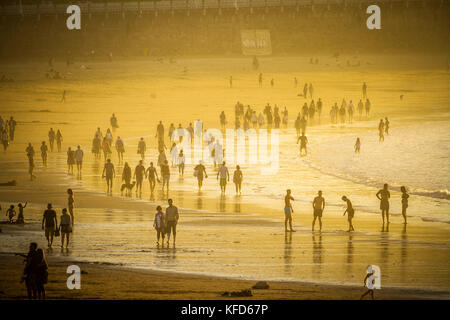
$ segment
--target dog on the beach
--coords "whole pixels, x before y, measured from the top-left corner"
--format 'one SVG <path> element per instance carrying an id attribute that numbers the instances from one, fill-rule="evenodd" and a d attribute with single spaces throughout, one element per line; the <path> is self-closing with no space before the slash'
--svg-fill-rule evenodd
<path id="1" fill-rule="evenodd" d="M 134 181 L 130 184 L 125 184 L 127 183 L 122 184 L 121 189 L 121 194 L 123 194 L 123 191 L 126 190 L 126 194 L 130 194 L 131 196 L 131 192 L 134 187 L 136 184 L 136 182 Z"/>

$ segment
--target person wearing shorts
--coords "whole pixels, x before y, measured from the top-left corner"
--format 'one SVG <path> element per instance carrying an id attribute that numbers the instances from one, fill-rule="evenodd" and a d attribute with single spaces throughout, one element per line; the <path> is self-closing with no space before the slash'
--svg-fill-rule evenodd
<path id="1" fill-rule="evenodd" d="M 173 233 L 173 243 L 175 246 L 176 236 L 176 228 L 178 221 L 179 217 L 178 208 L 175 206 L 173 206 L 173 201 L 172 199 L 168 199 L 168 203 L 169 205 L 166 209 L 165 216 L 166 228 L 167 240 L 167 244 L 169 244 L 170 238 L 171 233 Z"/>
<path id="2" fill-rule="evenodd" d="M 314 218 L 312 224 L 312 231 L 314 231 L 315 222 L 318 217 L 320 228 L 320 232 L 322 229 L 322 223 L 321 218 L 322 220 L 322 214 L 325 207 L 325 201 L 323 197 L 322 196 L 322 191 L 318 190 L 318 196 L 315 197 L 313 201 L 313 208 Z"/>
<path id="3" fill-rule="evenodd" d="M 291 200 L 294 201 L 294 199 L 291 195 L 291 191 L 292 190 L 288 189 L 285 198 L 285 205 L 284 209 L 285 217 L 285 229 L 286 233 L 288 231 L 295 232 L 292 227 L 292 217 L 291 215 L 294 211 L 292 207 Z M 287 225 L 289 222 L 290 230 L 288 230 Z"/>
<path id="4" fill-rule="evenodd" d="M 45 230 L 45 236 L 48 242 L 49 249 L 52 245 L 55 231 L 57 224 L 57 218 L 56 213 L 52 208 L 52 204 L 49 203 L 47 206 L 47 211 L 46 209 L 43 216 L 42 225 L 42 229 Z"/>

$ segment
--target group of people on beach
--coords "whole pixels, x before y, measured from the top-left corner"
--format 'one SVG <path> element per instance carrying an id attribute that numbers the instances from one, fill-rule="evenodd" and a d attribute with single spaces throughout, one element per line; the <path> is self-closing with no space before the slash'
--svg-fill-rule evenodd
<path id="1" fill-rule="evenodd" d="M 383 226 L 385 225 L 385 221 L 389 226 L 390 221 L 389 218 L 390 198 L 391 196 L 389 191 L 388 184 L 384 184 L 383 189 L 380 189 L 376 194 L 377 199 L 380 201 L 380 208 L 382 215 Z M 317 196 L 313 199 L 312 204 L 313 211 L 312 232 L 314 230 L 316 219 L 319 223 L 319 231 L 322 231 L 322 217 L 325 207 L 325 200 L 322 192 L 320 189 Z M 288 232 L 296 232 L 292 227 L 292 214 L 294 211 L 291 201 L 295 201 L 292 195 L 292 191 L 288 189 L 284 198 L 285 204 L 284 208 L 285 218 L 285 231 Z M 351 201 L 346 195 L 343 195 L 341 199 L 346 203 L 346 208 L 343 214 L 345 217 L 346 213 L 349 227 L 348 232 L 354 231 L 353 220 L 355 214 L 355 210 Z M 407 223 L 407 212 L 409 195 L 405 186 L 400 186 L 401 194 L 402 214 L 405 226 Z M 289 229 L 287 228 L 289 223 Z"/>

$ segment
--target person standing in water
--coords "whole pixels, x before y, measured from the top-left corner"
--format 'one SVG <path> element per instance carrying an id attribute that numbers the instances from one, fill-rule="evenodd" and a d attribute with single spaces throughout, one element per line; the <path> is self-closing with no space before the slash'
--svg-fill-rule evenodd
<path id="1" fill-rule="evenodd" d="M 50 128 L 50 130 L 48 134 L 48 136 L 50 147 L 50 151 L 53 152 L 54 141 L 56 136 L 55 132 L 54 132 L 53 128 Z"/>
<path id="2" fill-rule="evenodd" d="M 220 184 L 221 192 L 224 194 L 226 190 L 226 185 L 228 180 L 229 182 L 229 173 L 228 169 L 225 164 L 225 160 L 218 170 L 217 175 L 217 179 L 218 181 L 220 175 Z"/>
<path id="3" fill-rule="evenodd" d="M 67 188 L 68 200 L 68 206 L 71 219 L 71 224 L 73 227 L 74 221 L 74 194 L 73 190 L 69 188 L 68 190 Z"/>
<path id="4" fill-rule="evenodd" d="M 61 133 L 59 129 L 58 128 L 56 135 L 56 139 L 58 152 L 61 152 L 61 146 L 63 138 Z"/>
<path id="5" fill-rule="evenodd" d="M 201 160 L 200 160 L 198 165 L 194 168 L 194 175 L 197 179 L 198 183 L 198 190 L 201 191 L 203 183 L 204 178 L 206 178 L 208 177 L 205 166 L 203 165 Z"/>
<path id="6" fill-rule="evenodd" d="M 42 160 L 43 162 L 43 166 L 46 167 L 47 167 L 47 160 L 48 152 L 48 148 L 45 142 L 46 141 L 42 141 L 41 148 L 40 146 Z"/>
<path id="7" fill-rule="evenodd" d="M 66 248 L 68 247 L 69 243 L 70 233 L 72 233 L 73 220 L 70 218 L 72 217 L 67 214 L 67 210 L 65 207 L 62 211 L 62 214 L 60 218 L 60 226 L 59 226 L 61 234 L 61 248 L 65 247 L 64 246 L 64 241 L 66 238 Z"/>
<path id="8" fill-rule="evenodd" d="M 145 173 L 149 180 L 151 194 L 153 194 L 156 183 L 156 181 L 160 182 L 156 168 L 153 166 L 153 162 L 150 162 L 150 166 L 147 169 Z"/>
<path id="9" fill-rule="evenodd" d="M 315 222 L 318 217 L 319 223 L 319 231 L 323 230 L 322 229 L 322 217 L 323 211 L 325 207 L 325 200 L 322 196 L 322 191 L 318 190 L 318 196 L 315 197 L 313 201 L 313 210 L 314 218 L 312 224 L 312 231 L 314 231 Z"/>
<path id="10" fill-rule="evenodd" d="M 243 177 L 242 170 L 241 172 L 240 167 L 241 166 L 237 165 L 233 175 L 233 181 L 235 184 L 236 190 L 236 194 L 241 194 L 241 188 Z"/>
<path id="11" fill-rule="evenodd" d="M 104 168 L 102 174 L 102 178 L 106 178 L 107 188 L 107 193 L 112 193 L 113 182 L 113 178 L 115 178 L 115 172 L 114 165 L 112 164 L 110 159 L 107 159 L 106 164 L 105 162 Z"/>
<path id="12" fill-rule="evenodd" d="M 384 129 L 385 123 L 384 125 L 383 119 L 380 119 L 379 126 L 378 125 L 379 135 L 379 142 L 384 142 Z"/>
<path id="13" fill-rule="evenodd" d="M 134 177 L 136 180 L 136 196 L 137 196 L 139 192 L 139 195 L 142 195 L 142 186 L 146 170 L 144 166 L 143 167 L 143 162 L 144 161 L 140 160 L 134 171 L 133 179 Z"/>
<path id="14" fill-rule="evenodd" d="M 21 205 L 23 204 L 21 203 L 18 204 L 19 211 L 18 216 L 16 222 L 16 224 L 23 224 L 24 222 L 24 209 L 26 208 L 27 204 L 27 202 L 25 202 L 25 205 Z"/>
<path id="15" fill-rule="evenodd" d="M 285 212 L 285 232 L 292 231 L 290 232 L 295 232 L 295 231 L 292 227 L 292 214 L 294 211 L 291 202 L 291 200 L 294 201 L 294 199 L 291 194 L 291 190 L 289 189 L 287 189 L 286 194 L 284 199 L 285 201 L 284 214 Z M 290 230 L 289 231 L 287 227 L 288 223 L 289 223 Z"/>
<path id="16" fill-rule="evenodd" d="M 35 152 L 33 146 L 29 143 L 26 149 L 26 151 L 29 163 L 29 170 L 30 180 L 33 180 L 35 177 L 33 173 L 34 167 L 34 158 Z"/>
<path id="17" fill-rule="evenodd" d="M 166 228 L 167 238 L 167 245 L 169 245 L 170 237 L 171 233 L 173 233 L 173 243 L 175 246 L 176 238 L 176 229 L 179 218 L 179 214 L 177 206 L 173 206 L 173 201 L 172 199 L 168 199 L 168 204 L 170 205 L 166 208 L 165 215 Z"/>
<path id="18" fill-rule="evenodd" d="M 157 211 L 154 219 L 153 226 L 155 229 L 157 233 L 157 240 L 156 244 L 159 245 L 159 241 L 161 237 L 162 238 L 162 242 L 164 245 L 165 232 L 166 228 L 165 223 L 165 217 L 163 212 L 162 211 L 162 207 L 158 205 L 156 209 Z"/>
<path id="19" fill-rule="evenodd" d="M 353 228 L 352 220 L 354 216 L 354 209 L 353 209 L 351 201 L 344 195 L 342 198 L 342 200 L 346 202 L 347 206 L 346 210 L 345 210 L 343 215 L 345 216 L 346 212 L 348 218 L 349 228 L 348 232 L 354 231 L 354 226 Z"/>
<path id="20" fill-rule="evenodd" d="M 404 223 L 406 226 L 407 222 L 407 218 L 406 213 L 408 206 L 408 204 L 409 194 L 408 194 L 405 186 L 401 186 L 402 198 L 402 215 L 404 219 Z"/>
<path id="21" fill-rule="evenodd" d="M 45 236 L 47 240 L 48 244 L 48 247 L 51 248 L 53 241 L 55 230 L 57 226 L 57 219 L 56 212 L 52 209 L 52 205 L 50 202 L 47 206 L 47 211 L 46 209 L 43 216 L 42 225 L 42 229 L 45 230 Z"/>
<path id="22" fill-rule="evenodd" d="M 384 184 L 383 189 L 379 190 L 376 195 L 376 196 L 380 201 L 380 208 L 382 212 L 383 225 L 384 225 L 385 219 L 385 214 L 387 219 L 387 223 L 389 224 L 389 203 L 390 193 L 388 190 L 388 184 Z"/>
<path id="23" fill-rule="evenodd" d="M 355 153 L 359 153 L 358 154 L 360 153 L 360 149 L 361 145 L 360 138 L 358 137 L 355 143 L 354 147 Z"/>
<path id="24" fill-rule="evenodd" d="M 300 156 L 302 156 L 302 152 L 304 149 L 305 153 L 305 156 L 307 156 L 307 146 L 308 140 L 304 133 L 302 133 L 302 134 L 297 140 L 297 144 L 298 144 L 300 140 Z"/>
<path id="25" fill-rule="evenodd" d="M 389 128 L 390 123 L 387 117 L 385 117 L 385 127 L 384 125 L 386 135 L 389 135 L 389 130 L 390 126 Z"/>

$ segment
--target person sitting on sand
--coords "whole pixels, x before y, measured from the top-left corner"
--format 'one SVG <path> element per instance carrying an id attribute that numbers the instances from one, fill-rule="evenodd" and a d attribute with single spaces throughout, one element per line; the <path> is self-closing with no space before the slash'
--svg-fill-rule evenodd
<path id="1" fill-rule="evenodd" d="M 165 217 L 163 212 L 162 211 L 162 207 L 158 205 L 156 209 L 158 211 L 157 212 L 154 219 L 153 226 L 155 229 L 157 233 L 157 245 L 159 245 L 160 238 L 162 238 L 162 243 L 164 243 L 166 224 L 165 221 Z"/>
<path id="2" fill-rule="evenodd" d="M 14 208 L 14 205 L 11 205 L 10 208 L 8 208 L 6 212 L 6 216 L 8 216 L 8 221 L 9 223 L 13 223 L 13 219 L 16 214 L 16 212 Z"/>
<path id="3" fill-rule="evenodd" d="M 344 195 L 341 199 L 347 203 L 347 207 L 343 215 L 345 216 L 346 212 L 348 217 L 349 228 L 348 232 L 354 231 L 354 228 L 352 224 L 352 220 L 354 216 L 354 209 L 353 209 L 351 201 Z"/>

